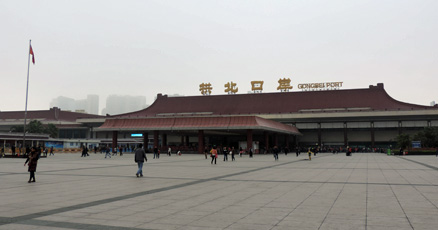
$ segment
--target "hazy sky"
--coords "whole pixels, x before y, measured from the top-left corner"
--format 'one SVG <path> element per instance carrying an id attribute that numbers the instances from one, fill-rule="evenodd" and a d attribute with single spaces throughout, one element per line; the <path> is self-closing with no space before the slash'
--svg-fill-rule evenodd
<path id="1" fill-rule="evenodd" d="M 280 1 L 232 0 L 210 1 L 206 0 L 140 1 L 128 0 L 82 1 L 43 0 L 32 1 L 0 0 L 0 66 L 1 92 L 0 111 L 24 110 L 29 43 L 31 38 L 36 62 L 30 69 L 29 99 L 28 110 L 48 109 L 51 100 L 59 95 L 83 100 L 89 94 L 98 94 L 101 100 L 99 111 L 104 107 L 106 97 L 111 94 L 146 96 L 148 104 L 152 104 L 157 93 L 189 95 L 200 95 L 199 84 L 210 82 L 214 87 L 212 95 L 224 94 L 224 84 L 230 81 L 236 82 L 240 94 L 249 92 L 253 80 L 265 81 L 263 92 L 276 92 L 279 78 L 290 78 L 295 92 L 299 83 L 343 81 L 343 89 L 366 88 L 371 84 L 384 83 L 387 91 L 393 98 L 405 102 L 427 105 L 433 100 L 438 101 L 438 0 L 351 1 L 323 0 Z"/>

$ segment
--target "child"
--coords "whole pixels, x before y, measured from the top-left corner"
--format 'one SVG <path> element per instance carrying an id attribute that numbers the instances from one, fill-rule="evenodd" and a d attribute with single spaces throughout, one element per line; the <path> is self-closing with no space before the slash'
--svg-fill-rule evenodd
<path id="1" fill-rule="evenodd" d="M 309 161 L 311 161 L 311 156 L 312 152 L 310 148 L 308 150 Z"/>

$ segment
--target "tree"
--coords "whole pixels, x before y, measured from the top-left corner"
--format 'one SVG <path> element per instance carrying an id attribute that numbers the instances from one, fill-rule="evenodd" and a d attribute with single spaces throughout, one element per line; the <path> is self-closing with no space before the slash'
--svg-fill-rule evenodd
<path id="1" fill-rule="evenodd" d="M 30 133 L 44 133 L 45 129 L 41 122 L 37 120 L 33 120 L 29 122 L 29 123 L 26 127 L 26 131 Z"/>
<path id="2" fill-rule="evenodd" d="M 407 134 L 399 134 L 396 138 L 398 146 L 403 149 L 405 149 L 405 148 L 410 146 L 411 140 L 410 136 Z"/>
<path id="3" fill-rule="evenodd" d="M 57 138 L 59 134 L 59 131 L 57 127 L 53 124 L 48 124 L 45 128 L 45 133 L 49 134 L 51 138 Z"/>
<path id="4" fill-rule="evenodd" d="M 427 127 L 423 130 L 414 135 L 414 140 L 421 141 L 422 146 L 427 148 L 436 147 L 438 146 L 438 129 L 436 128 Z"/>
<path id="5" fill-rule="evenodd" d="M 22 125 L 20 126 L 13 126 L 10 128 L 10 132 L 23 132 L 23 127 L 25 126 Z"/>
<path id="6" fill-rule="evenodd" d="M 42 133 L 51 135 L 49 136 L 53 138 L 59 137 L 58 136 L 58 128 L 53 124 L 43 125 L 40 121 L 36 120 L 32 120 L 26 126 L 26 132 L 31 133 Z M 12 126 L 10 130 L 12 132 L 23 132 L 23 126 Z"/>

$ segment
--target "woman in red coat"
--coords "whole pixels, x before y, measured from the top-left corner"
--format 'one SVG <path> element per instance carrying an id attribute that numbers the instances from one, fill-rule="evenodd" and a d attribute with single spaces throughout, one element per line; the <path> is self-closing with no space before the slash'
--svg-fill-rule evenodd
<path id="1" fill-rule="evenodd" d="M 30 154 L 29 154 L 27 159 L 25 163 L 24 162 L 24 167 L 28 162 L 28 172 L 30 172 L 30 177 L 28 183 L 35 182 L 36 182 L 35 178 L 35 174 L 37 166 L 38 159 L 39 157 L 35 147 L 32 147 L 31 150 Z"/>
<path id="2" fill-rule="evenodd" d="M 210 152 L 211 154 L 211 159 L 212 157 L 211 164 L 213 164 L 213 160 L 216 165 L 216 163 L 218 155 L 217 151 L 216 146 L 213 146 L 213 147 Z"/>

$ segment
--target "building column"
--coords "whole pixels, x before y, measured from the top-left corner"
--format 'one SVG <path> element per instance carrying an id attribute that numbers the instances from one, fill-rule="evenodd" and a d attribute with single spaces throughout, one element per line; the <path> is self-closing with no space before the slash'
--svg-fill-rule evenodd
<path id="1" fill-rule="evenodd" d="M 285 145 L 285 147 L 289 149 L 290 145 L 289 147 L 289 136 L 287 133 L 284 137 Z"/>
<path id="2" fill-rule="evenodd" d="M 204 132 L 203 130 L 199 130 L 198 133 L 198 153 L 201 154 L 203 153 L 204 149 Z"/>
<path id="3" fill-rule="evenodd" d="M 167 146 L 167 134 L 162 134 L 162 145 L 163 147 Z"/>
<path id="4" fill-rule="evenodd" d="M 269 147 L 269 137 L 268 132 L 265 131 L 264 133 L 265 145 L 266 150 L 268 153 Z"/>
<path id="5" fill-rule="evenodd" d="M 347 124 L 348 123 L 344 122 L 344 145 L 345 147 L 348 146 L 348 142 L 347 129 Z"/>
<path id="6" fill-rule="evenodd" d="M 402 121 L 399 121 L 398 124 L 398 133 L 399 135 L 402 134 Z"/>
<path id="7" fill-rule="evenodd" d="M 147 132 L 143 132 L 143 142 L 144 150 L 147 150 L 148 149 L 148 145 L 149 141 L 148 138 L 148 134 Z"/>
<path id="8" fill-rule="evenodd" d="M 247 132 L 247 149 L 248 153 L 250 148 L 251 150 L 253 147 L 253 131 L 250 129 L 248 129 Z"/>
<path id="9" fill-rule="evenodd" d="M 154 131 L 154 149 L 155 147 L 159 148 L 159 145 L 158 147 L 159 143 L 159 131 L 155 130 Z"/>
<path id="10" fill-rule="evenodd" d="M 318 128 L 318 146 L 321 147 L 322 145 L 322 136 L 321 123 L 319 123 L 317 124 Z"/>
<path id="11" fill-rule="evenodd" d="M 112 134 L 112 149 L 114 153 L 115 151 L 116 146 L 117 148 L 117 143 L 118 131 L 113 131 Z"/>
<path id="12" fill-rule="evenodd" d="M 293 146 L 292 146 L 294 149 L 298 147 L 298 144 L 299 140 L 298 135 L 292 135 L 292 140 Z M 292 123 L 293 128 L 294 127 L 298 127 L 296 125 L 296 123 Z"/>
<path id="13" fill-rule="evenodd" d="M 93 136 L 93 127 L 90 127 L 89 130 L 89 138 L 91 139 L 95 139 Z"/>
<path id="14" fill-rule="evenodd" d="M 371 148 L 374 148 L 375 146 L 375 133 L 374 126 L 374 122 L 371 122 L 370 124 L 371 128 L 370 126 L 371 130 L 370 128 L 371 134 Z"/>

